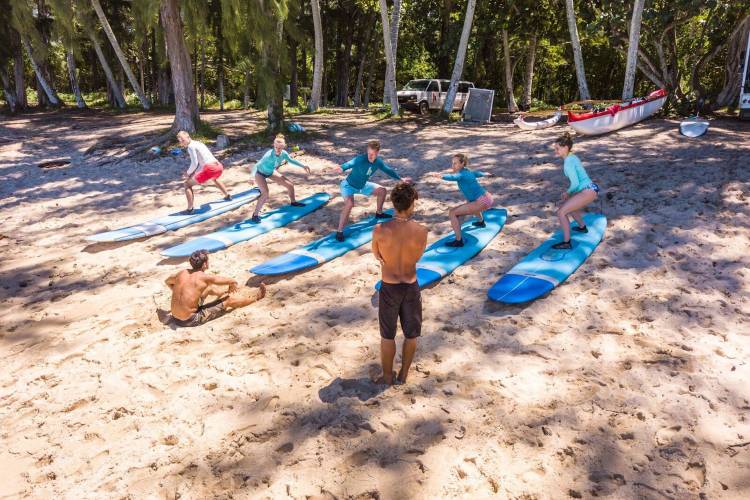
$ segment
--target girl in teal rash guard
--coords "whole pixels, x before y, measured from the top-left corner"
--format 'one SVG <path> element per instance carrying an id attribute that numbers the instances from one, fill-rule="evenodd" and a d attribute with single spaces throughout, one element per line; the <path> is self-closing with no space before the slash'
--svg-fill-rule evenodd
<path id="1" fill-rule="evenodd" d="M 251 221 L 258 224 L 261 220 L 259 216 L 260 210 L 269 198 L 269 190 L 267 181 L 272 181 L 285 187 L 289 195 L 292 206 L 303 206 L 305 205 L 296 201 L 295 196 L 294 185 L 284 175 L 280 174 L 277 170 L 280 165 L 286 162 L 304 169 L 309 175 L 310 168 L 295 160 L 285 151 L 286 145 L 284 134 L 278 134 L 275 139 L 273 144 L 273 148 L 267 151 L 264 155 L 254 166 L 252 172 L 254 176 L 256 186 L 260 189 L 261 193 L 252 216 Z"/>
<path id="2" fill-rule="evenodd" d="M 450 209 L 449 217 L 455 236 L 453 241 L 445 244 L 450 247 L 463 247 L 463 242 L 459 217 L 467 215 L 475 215 L 480 219 L 472 224 L 478 227 L 486 227 L 481 213 L 495 205 L 492 197 L 478 182 L 476 178 L 493 175 L 483 172 L 468 169 L 468 155 L 461 153 L 453 154 L 451 169 L 451 174 L 443 175 L 442 180 L 457 182 L 460 190 L 466 199 L 466 203 Z"/>
<path id="3" fill-rule="evenodd" d="M 570 182 L 570 186 L 562 195 L 562 203 L 556 213 L 562 227 L 564 239 L 551 247 L 555 249 L 571 249 L 570 236 L 571 229 L 568 217 L 572 216 L 578 224 L 572 231 L 584 233 L 588 232 L 582 217 L 584 208 L 597 199 L 600 190 L 597 184 L 591 181 L 577 156 L 571 153 L 573 142 L 572 137 L 566 132 L 552 145 L 556 154 L 564 160 L 564 173 Z"/>

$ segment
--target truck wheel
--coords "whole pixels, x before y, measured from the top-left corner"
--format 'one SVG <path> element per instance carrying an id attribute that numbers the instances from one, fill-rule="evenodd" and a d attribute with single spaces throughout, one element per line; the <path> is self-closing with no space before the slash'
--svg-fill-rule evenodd
<path id="1" fill-rule="evenodd" d="M 427 102 L 423 101 L 419 103 L 419 113 L 422 115 L 427 115 L 429 112 L 429 107 Z"/>

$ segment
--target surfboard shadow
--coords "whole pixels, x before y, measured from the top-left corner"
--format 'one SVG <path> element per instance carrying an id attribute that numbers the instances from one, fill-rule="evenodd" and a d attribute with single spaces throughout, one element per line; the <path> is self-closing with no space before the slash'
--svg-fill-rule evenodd
<path id="1" fill-rule="evenodd" d="M 142 238 L 130 240 L 107 242 L 96 242 L 90 243 L 81 250 L 83 252 L 94 254 L 106 251 L 118 249 L 127 245 L 133 243 L 146 240 L 149 237 L 142 237 Z"/>
<path id="2" fill-rule="evenodd" d="M 387 385 L 377 384 L 367 377 L 348 379 L 343 379 L 338 377 L 327 386 L 322 388 L 318 391 L 318 395 L 321 401 L 325 403 L 335 403 L 339 398 L 346 397 L 355 397 L 363 402 L 367 401 L 379 395 L 389 388 Z"/>

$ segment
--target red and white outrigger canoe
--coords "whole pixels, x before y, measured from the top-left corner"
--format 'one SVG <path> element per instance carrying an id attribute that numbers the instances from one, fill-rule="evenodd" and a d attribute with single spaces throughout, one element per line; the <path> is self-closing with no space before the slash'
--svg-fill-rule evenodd
<path id="1" fill-rule="evenodd" d="M 576 112 L 568 110 L 568 123 L 578 134 L 587 135 L 596 135 L 611 132 L 637 123 L 649 117 L 658 111 L 666 101 L 668 94 L 666 90 L 661 89 L 651 93 L 646 97 L 613 105 L 602 111 L 592 112 Z"/>

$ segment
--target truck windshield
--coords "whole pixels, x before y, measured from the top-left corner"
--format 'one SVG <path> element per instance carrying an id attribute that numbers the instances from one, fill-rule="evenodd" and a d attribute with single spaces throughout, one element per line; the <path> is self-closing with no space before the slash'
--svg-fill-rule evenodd
<path id="1" fill-rule="evenodd" d="M 424 91 L 426 90 L 428 85 L 430 81 L 428 80 L 412 80 L 407 83 L 403 89 L 403 90 Z"/>

